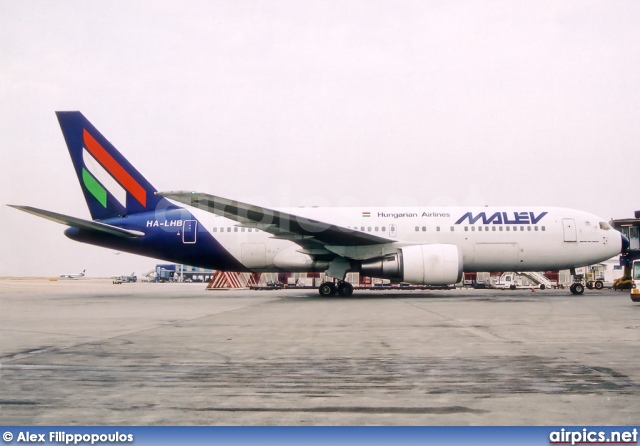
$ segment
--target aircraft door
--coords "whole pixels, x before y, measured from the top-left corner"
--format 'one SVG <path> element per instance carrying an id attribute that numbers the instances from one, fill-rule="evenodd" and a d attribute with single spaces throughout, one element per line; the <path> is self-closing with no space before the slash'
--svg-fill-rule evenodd
<path id="1" fill-rule="evenodd" d="M 397 228 L 395 224 L 390 224 L 389 227 L 389 233 L 390 237 L 396 237 L 397 235 Z"/>
<path id="2" fill-rule="evenodd" d="M 575 220 L 571 218 L 563 218 L 564 240 L 566 242 L 577 242 L 577 234 Z"/>
<path id="3" fill-rule="evenodd" d="M 182 239 L 184 244 L 195 244 L 196 242 L 197 224 L 197 220 L 185 220 L 183 223 L 183 228 Z"/>

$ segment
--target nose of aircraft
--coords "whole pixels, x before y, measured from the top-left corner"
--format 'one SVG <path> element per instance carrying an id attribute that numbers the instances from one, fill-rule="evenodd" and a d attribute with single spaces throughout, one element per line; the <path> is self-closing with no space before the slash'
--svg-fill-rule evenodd
<path id="1" fill-rule="evenodd" d="M 630 246 L 630 242 L 628 238 L 625 235 L 621 234 L 620 233 L 622 240 L 622 247 L 621 252 L 624 253 L 628 250 Z"/>

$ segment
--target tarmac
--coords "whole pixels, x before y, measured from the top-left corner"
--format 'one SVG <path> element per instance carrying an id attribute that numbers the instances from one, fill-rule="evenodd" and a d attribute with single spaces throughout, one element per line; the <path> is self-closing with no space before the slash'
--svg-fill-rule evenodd
<path id="1" fill-rule="evenodd" d="M 583 296 L 572 296 L 568 290 L 538 290 L 358 291 L 351 297 L 320 297 L 315 290 L 250 291 L 246 290 L 205 291 L 204 284 L 164 284 L 142 283 L 113 285 L 110 280 L 4 280 L 0 282 L 0 425 L 635 425 L 640 411 L 640 305 L 632 303 L 627 292 L 586 290 Z"/>

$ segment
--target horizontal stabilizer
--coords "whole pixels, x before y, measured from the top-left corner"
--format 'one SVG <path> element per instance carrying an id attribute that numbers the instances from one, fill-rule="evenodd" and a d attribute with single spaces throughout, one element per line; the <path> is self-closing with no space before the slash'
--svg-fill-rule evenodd
<path id="1" fill-rule="evenodd" d="M 145 236 L 144 232 L 125 229 L 115 226 L 95 221 L 90 221 L 53 212 L 35 208 L 29 206 L 7 205 L 13 208 L 65 225 L 78 228 L 84 230 L 108 234 L 126 238 L 135 238 Z"/>

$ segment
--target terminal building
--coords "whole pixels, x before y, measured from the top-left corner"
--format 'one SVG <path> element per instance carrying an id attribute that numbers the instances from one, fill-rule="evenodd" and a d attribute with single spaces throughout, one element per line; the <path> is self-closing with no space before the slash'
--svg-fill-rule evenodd
<path id="1" fill-rule="evenodd" d="M 629 239 L 630 245 L 629 250 L 621 256 L 623 263 L 630 265 L 631 262 L 640 258 L 640 211 L 636 211 L 634 218 L 614 220 L 611 222 L 613 227 L 624 235 Z"/>
<path id="2" fill-rule="evenodd" d="M 157 264 L 155 270 L 154 282 L 209 282 L 214 274 L 213 270 L 184 265 L 174 264 Z"/>

